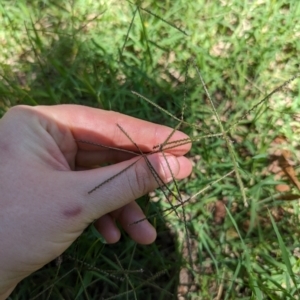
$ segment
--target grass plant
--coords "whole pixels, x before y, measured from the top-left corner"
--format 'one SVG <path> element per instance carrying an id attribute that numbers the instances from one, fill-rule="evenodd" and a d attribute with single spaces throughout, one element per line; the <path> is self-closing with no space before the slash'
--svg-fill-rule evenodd
<path id="1" fill-rule="evenodd" d="M 92 226 L 58 259 L 23 281 L 9 299 L 233 299 L 299 299 L 300 245 L 298 161 L 300 136 L 299 60 L 300 4 L 296 1 L 225 1 L 184 0 L 164 1 L 105 1 L 75 0 L 11 1 L 5 0 L 0 2 L 0 110 L 2 114 L 15 104 L 46 105 L 72 103 L 113 110 L 185 131 L 190 136 L 189 140 L 170 142 L 168 138 L 159 145 L 153 145 L 153 151 L 163 152 L 166 148 L 193 141 L 193 147 L 189 155 L 194 165 L 193 174 L 186 180 L 172 183 L 167 187 L 160 183 L 162 188 L 138 200 L 159 232 L 157 242 L 147 247 L 137 245 L 124 234 L 119 244 L 107 245 Z M 147 161 L 147 153 L 142 153 L 126 128 L 126 124 L 115 124 L 137 148 L 135 152 Z M 89 192 L 99 193 L 103 182 Z"/>

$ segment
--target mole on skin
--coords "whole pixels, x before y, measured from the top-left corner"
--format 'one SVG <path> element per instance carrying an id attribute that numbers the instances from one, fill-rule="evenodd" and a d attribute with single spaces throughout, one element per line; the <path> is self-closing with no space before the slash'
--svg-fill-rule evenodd
<path id="1" fill-rule="evenodd" d="M 68 218 L 76 217 L 77 216 L 82 212 L 82 208 L 79 206 L 72 208 L 63 210 L 63 215 Z"/>

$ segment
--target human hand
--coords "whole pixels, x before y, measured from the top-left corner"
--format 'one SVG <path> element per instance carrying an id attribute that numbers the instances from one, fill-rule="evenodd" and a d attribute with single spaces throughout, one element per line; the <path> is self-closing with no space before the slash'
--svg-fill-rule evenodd
<path id="1" fill-rule="evenodd" d="M 19 281 L 57 257 L 66 250 L 88 225 L 95 220 L 95 226 L 108 243 L 118 242 L 120 235 L 116 222 L 124 228 L 132 239 L 141 244 L 151 244 L 156 238 L 156 231 L 147 220 L 132 226 L 127 225 L 144 218 L 144 214 L 134 200 L 142 195 L 155 189 L 158 185 L 144 160 L 126 153 L 77 142 L 79 140 L 91 141 L 113 147 L 136 151 L 135 147 L 116 125 L 121 125 L 145 153 L 152 151 L 153 146 L 163 142 L 171 132 L 171 128 L 151 123 L 113 112 L 73 105 L 61 105 L 49 107 L 43 106 L 34 107 L 20 106 L 10 109 L 0 121 L 0 194 L 0 299 L 9 295 Z M 167 150 L 168 162 L 175 177 L 180 180 L 191 173 L 191 163 L 183 155 L 189 150 L 190 144 Z M 159 152 L 148 156 L 151 163 L 162 179 L 166 182 L 170 181 L 172 176 L 163 157 Z M 87 193 L 96 186 L 131 165 L 135 161 L 134 165 L 90 194 Z M 187 138 L 182 132 L 175 132 L 170 141 Z M 108 163 L 113 165 L 96 168 L 94 167 Z"/>

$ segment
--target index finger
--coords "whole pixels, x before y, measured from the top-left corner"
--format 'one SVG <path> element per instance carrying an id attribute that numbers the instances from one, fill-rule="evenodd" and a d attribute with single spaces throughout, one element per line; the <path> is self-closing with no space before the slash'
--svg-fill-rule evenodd
<path id="1" fill-rule="evenodd" d="M 112 111 L 108 111 L 77 105 L 59 105 L 49 107 L 41 106 L 37 107 L 38 110 L 46 113 L 57 121 L 70 129 L 75 140 L 80 141 L 86 141 L 111 147 L 125 149 L 131 151 L 138 152 L 135 142 L 142 152 L 151 152 L 156 145 L 163 144 L 166 139 L 171 142 L 190 138 L 182 132 L 178 131 L 173 132 L 173 128 L 149 122 L 132 117 Z M 183 155 L 190 150 L 191 144 L 186 142 L 186 144 L 168 148 L 167 152 L 179 155 Z M 95 151 L 95 145 L 82 143 L 78 143 L 79 149 L 87 151 Z"/>

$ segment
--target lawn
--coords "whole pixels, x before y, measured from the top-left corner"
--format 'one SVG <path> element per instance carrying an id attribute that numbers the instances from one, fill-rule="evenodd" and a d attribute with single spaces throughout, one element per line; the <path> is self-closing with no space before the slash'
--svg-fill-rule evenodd
<path id="1" fill-rule="evenodd" d="M 0 4 L 0 112 L 2 116 L 11 106 L 21 104 L 34 105 L 77 104 L 117 111 L 128 115 L 177 128 L 187 133 L 194 145 L 188 156 L 194 164 L 193 174 L 185 180 L 172 183 L 138 200 L 158 232 L 157 242 L 149 246 L 138 246 L 123 233 L 120 243 L 107 245 L 92 226 L 59 258 L 23 281 L 11 295 L 11 299 L 217 299 L 300 299 L 300 221 L 299 217 L 300 101 L 299 95 L 300 5 L 297 1 L 228 0 L 120 1 L 69 0 L 19 1 L 2 0 Z M 170 144 L 166 142 L 159 151 L 169 146 L 176 146 L 187 141 Z"/>

